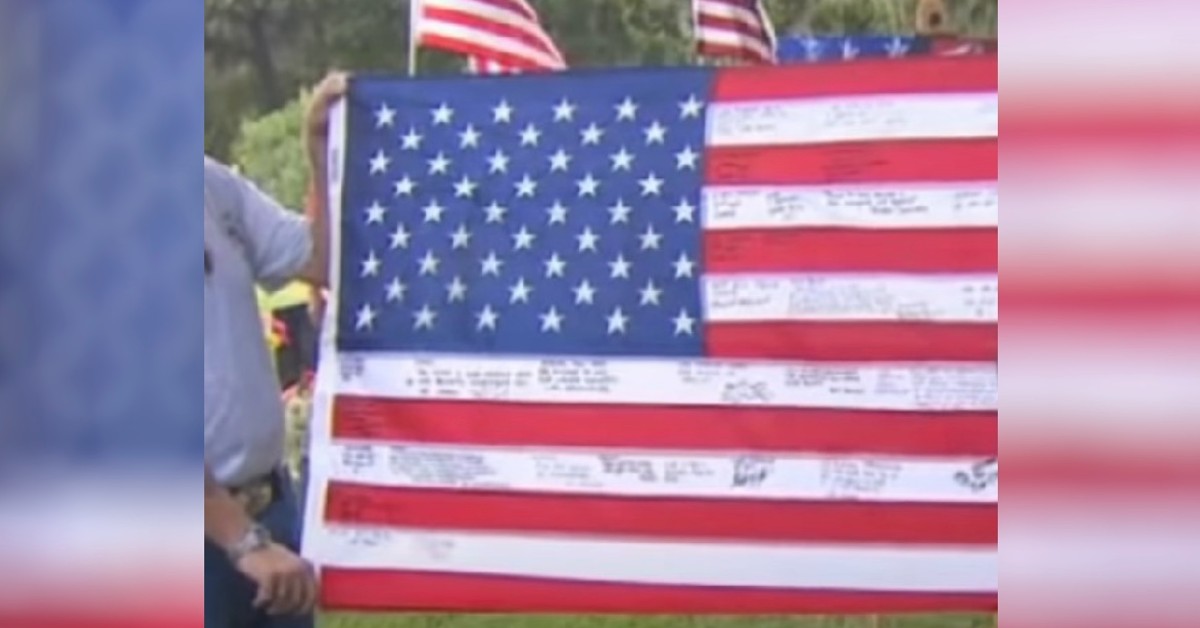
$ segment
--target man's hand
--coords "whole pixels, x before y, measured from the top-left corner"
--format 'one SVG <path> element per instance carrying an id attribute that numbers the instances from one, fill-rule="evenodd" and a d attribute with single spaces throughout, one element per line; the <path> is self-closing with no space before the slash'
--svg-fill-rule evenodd
<path id="1" fill-rule="evenodd" d="M 349 77 L 346 73 L 335 71 L 328 74 L 315 88 L 305 118 L 303 139 L 307 161 L 309 166 L 310 190 L 309 206 L 306 212 L 310 224 L 313 241 L 313 250 L 309 262 L 299 276 L 314 286 L 321 287 L 328 285 L 329 247 L 328 187 L 326 157 L 328 150 L 328 133 L 330 109 L 337 101 L 345 96 L 349 87 Z"/>
<path id="2" fill-rule="evenodd" d="M 335 71 L 329 73 L 314 89 L 305 118 L 305 127 L 309 140 L 323 141 L 327 134 L 329 119 L 329 111 L 333 104 L 345 95 L 348 89 L 349 77 L 345 72 Z"/>
<path id="3" fill-rule="evenodd" d="M 311 611 L 315 604 L 317 587 L 314 572 L 308 563 L 287 548 L 276 543 L 272 543 L 265 548 L 247 553 L 237 563 L 235 567 L 258 586 L 254 603 L 257 608 L 265 608 L 267 612 L 273 615 L 303 614 Z"/>

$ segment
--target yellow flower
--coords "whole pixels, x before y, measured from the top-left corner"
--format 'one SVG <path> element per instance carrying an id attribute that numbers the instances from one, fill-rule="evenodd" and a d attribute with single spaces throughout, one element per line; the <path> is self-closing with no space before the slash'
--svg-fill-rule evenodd
<path id="1" fill-rule="evenodd" d="M 269 313 L 265 313 L 263 319 L 265 338 L 272 353 L 284 344 L 284 337 L 281 330 L 277 326 L 274 317 Z"/>

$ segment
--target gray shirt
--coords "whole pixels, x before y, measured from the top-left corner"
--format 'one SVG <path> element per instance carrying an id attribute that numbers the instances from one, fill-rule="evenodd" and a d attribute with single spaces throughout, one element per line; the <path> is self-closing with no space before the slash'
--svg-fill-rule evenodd
<path id="1" fill-rule="evenodd" d="M 204 173 L 205 245 L 212 265 L 205 279 L 205 460 L 218 482 L 232 487 L 272 471 L 282 463 L 285 430 L 280 388 L 271 361 L 254 285 L 273 291 L 296 277 L 311 256 L 312 244 L 309 223 L 300 215 L 287 211 L 250 182 L 205 156 Z"/>

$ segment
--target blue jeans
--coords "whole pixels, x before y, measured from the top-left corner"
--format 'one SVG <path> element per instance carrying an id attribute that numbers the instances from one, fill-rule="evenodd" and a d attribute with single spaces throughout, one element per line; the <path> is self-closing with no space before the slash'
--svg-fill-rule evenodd
<path id="1" fill-rule="evenodd" d="M 255 586 L 232 565 L 224 551 L 206 540 L 205 545 L 205 628 L 314 628 L 314 619 L 312 615 L 292 616 L 271 616 L 253 607 Z M 295 489 L 286 471 L 280 471 L 284 477 L 282 495 L 259 517 L 259 522 L 270 531 L 274 539 L 295 551 L 299 550 L 301 523 L 301 516 Z"/>

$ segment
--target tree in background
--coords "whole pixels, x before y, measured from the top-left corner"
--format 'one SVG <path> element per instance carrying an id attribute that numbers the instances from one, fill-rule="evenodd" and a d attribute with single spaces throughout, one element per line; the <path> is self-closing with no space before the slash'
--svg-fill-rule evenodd
<path id="1" fill-rule="evenodd" d="M 330 67 L 365 72 L 403 73 L 407 65 L 409 0 L 205 0 L 206 78 L 206 153 L 238 164 L 246 174 L 290 207 L 301 208 L 306 184 L 299 137 L 304 95 L 285 102 L 287 96 L 319 79 Z M 694 62 L 689 0 L 531 0 L 573 67 L 678 65 Z M 766 0 L 766 5 L 780 33 L 838 34 L 857 33 L 911 34 L 917 0 Z M 949 20 L 961 34 L 976 36 L 996 36 L 998 0 L 948 0 Z M 419 64 L 422 74 L 458 73 L 464 71 L 461 58 L 422 49 Z"/>
<path id="2" fill-rule="evenodd" d="M 308 172 L 302 144 L 302 121 L 309 97 L 308 93 L 302 93 L 280 109 L 243 122 L 232 150 L 232 161 L 240 167 L 242 174 L 254 181 L 265 191 L 287 207 L 299 211 L 303 211 L 307 185 Z"/>

